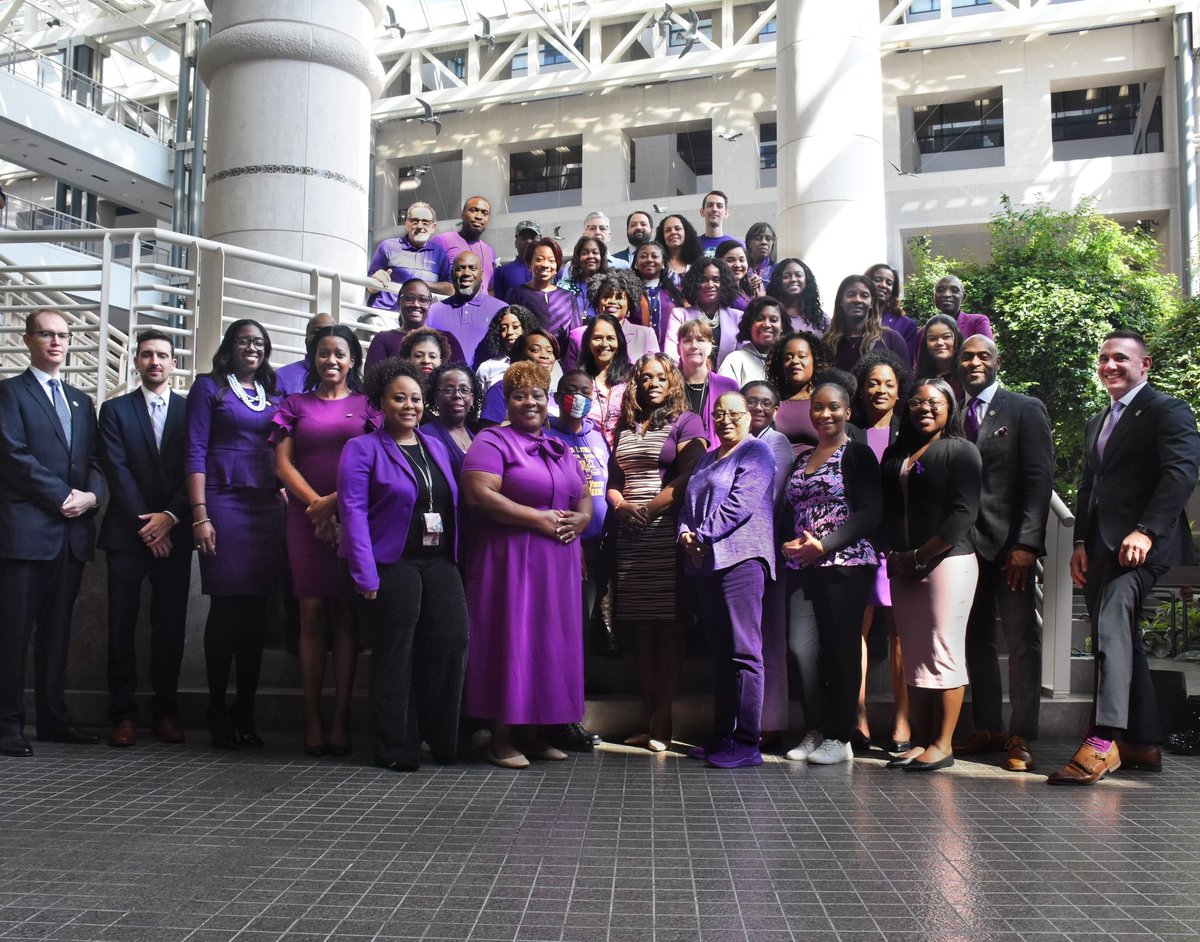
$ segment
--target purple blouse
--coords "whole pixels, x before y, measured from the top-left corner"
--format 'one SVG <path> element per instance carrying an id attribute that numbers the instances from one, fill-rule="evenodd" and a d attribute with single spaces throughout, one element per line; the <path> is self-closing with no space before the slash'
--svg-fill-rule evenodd
<path id="1" fill-rule="evenodd" d="M 515 287 L 509 293 L 509 303 L 524 306 L 533 313 L 541 325 L 553 335 L 566 334 L 582 324 L 582 318 L 578 300 L 570 291 L 556 287 L 547 292 L 532 288 L 528 284 Z"/>

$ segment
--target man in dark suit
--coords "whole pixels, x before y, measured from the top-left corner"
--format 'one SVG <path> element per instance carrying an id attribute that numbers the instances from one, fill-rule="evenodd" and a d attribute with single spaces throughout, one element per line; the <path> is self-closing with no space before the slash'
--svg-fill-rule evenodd
<path id="1" fill-rule="evenodd" d="M 966 653 L 975 731 L 966 741 L 953 747 L 956 754 L 970 755 L 1007 750 L 1004 767 L 1011 771 L 1032 771 L 1036 765 L 1029 742 L 1037 739 L 1041 688 L 1041 640 L 1035 612 L 1034 574 L 1037 558 L 1043 555 L 1047 517 L 1052 493 L 1053 449 L 1049 418 L 1042 401 L 1003 389 L 997 380 L 1000 358 L 994 341 L 979 334 L 965 339 L 958 356 L 958 375 L 965 393 L 964 432 L 977 445 L 983 463 L 980 510 L 972 534 L 979 566 L 979 577 L 966 634 Z M 997 613 L 1004 633 L 1008 655 L 1011 715 L 1006 734 L 1002 716 L 1002 686 L 995 638 Z"/>
<path id="2" fill-rule="evenodd" d="M 1141 335 L 1120 329 L 1107 335 L 1098 356 L 1098 375 L 1110 398 L 1108 409 L 1088 421 L 1085 432 L 1085 463 L 1078 492 L 1071 574 L 1076 584 L 1083 589 L 1091 619 L 1096 678 L 1092 724 L 1079 750 L 1063 769 L 1048 777 L 1051 784 L 1090 785 L 1120 767 L 1153 771 L 1161 769 L 1162 728 L 1148 663 L 1141 646 L 1137 627 L 1145 597 L 1170 566 L 1194 564 L 1197 559 L 1184 509 L 1200 474 L 1200 440 L 1194 415 L 1187 403 L 1159 392 L 1146 382 L 1152 363 Z"/>
<path id="3" fill-rule="evenodd" d="M 172 339 L 161 331 L 149 330 L 138 335 L 135 364 L 143 385 L 133 392 L 107 401 L 100 410 L 100 457 L 110 490 L 110 501 L 101 526 L 98 546 L 106 551 L 109 631 L 108 674 L 113 728 L 108 741 L 111 746 L 130 746 L 136 742 L 136 686 L 135 636 L 143 580 L 148 576 L 153 591 L 150 610 L 151 638 L 152 735 L 164 743 L 182 743 L 185 737 L 178 724 L 178 678 L 183 654 L 193 546 L 190 529 L 191 514 L 184 473 L 186 445 L 186 399 L 170 391 L 169 378 L 176 364 Z"/>
<path id="4" fill-rule="evenodd" d="M 72 611 L 85 563 L 92 558 L 95 537 L 94 514 L 106 487 L 95 452 L 96 419 L 92 400 L 59 378 L 71 338 L 67 321 L 59 311 L 42 310 L 28 316 L 23 340 L 29 351 L 30 369 L 0 383 L 0 599 L 4 599 L 5 617 L 0 622 L 0 755 L 19 757 L 33 754 L 25 733 L 24 689 L 27 651 L 36 626 L 35 663 L 36 725 L 39 741 L 95 743 L 99 738 L 75 727 L 65 704 L 65 680 Z"/>

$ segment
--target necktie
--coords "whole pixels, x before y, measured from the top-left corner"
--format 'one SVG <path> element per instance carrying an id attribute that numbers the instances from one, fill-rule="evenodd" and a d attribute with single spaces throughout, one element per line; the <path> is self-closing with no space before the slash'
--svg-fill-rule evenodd
<path id="1" fill-rule="evenodd" d="M 978 412 L 978 408 L 981 400 L 977 397 L 972 397 L 967 404 L 966 413 L 964 421 L 964 430 L 967 437 L 974 443 L 977 439 L 980 423 Z"/>
<path id="2" fill-rule="evenodd" d="M 63 429 L 68 447 L 71 445 L 72 437 L 71 415 L 61 389 L 61 385 L 59 379 L 50 379 L 48 382 L 51 392 L 54 408 Z"/>
<path id="3" fill-rule="evenodd" d="M 161 448 L 164 427 L 165 427 L 166 412 L 165 403 L 161 397 L 156 396 L 151 399 L 151 421 L 157 447 Z"/>
<path id="4" fill-rule="evenodd" d="M 1108 442 L 1124 407 L 1123 403 L 1117 401 L 1112 404 L 1109 415 L 1106 420 L 1098 439 L 1096 445 L 1098 456 L 1102 459 Z"/>

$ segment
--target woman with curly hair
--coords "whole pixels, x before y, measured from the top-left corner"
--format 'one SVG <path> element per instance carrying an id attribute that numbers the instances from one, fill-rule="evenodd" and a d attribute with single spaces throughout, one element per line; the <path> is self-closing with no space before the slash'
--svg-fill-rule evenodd
<path id="1" fill-rule="evenodd" d="M 717 246 L 713 256 L 726 262 L 730 269 L 738 286 L 738 294 L 733 306 L 744 311 L 753 300 L 765 295 L 765 283 L 757 271 L 750 267 L 746 248 L 737 239 L 726 239 Z"/>
<path id="2" fill-rule="evenodd" d="M 616 619 L 632 630 L 637 639 L 639 683 L 643 707 L 643 731 L 627 742 L 665 752 L 672 740 L 671 706 L 678 681 L 683 651 L 683 632 L 676 613 L 676 510 L 693 467 L 707 449 L 708 439 L 699 416 L 688 410 L 682 375 L 669 356 L 658 353 L 642 356 L 635 365 L 633 379 L 626 391 L 612 459 L 607 497 L 618 523 L 616 577 Z"/>
<path id="3" fill-rule="evenodd" d="M 488 760 L 506 769 L 527 768 L 530 759 L 565 760 L 569 756 L 548 743 L 545 727 L 579 723 L 584 713 L 581 570 L 580 538 L 592 517 L 593 507 L 588 482 L 573 451 L 545 430 L 550 382 L 548 370 L 533 362 L 516 362 L 506 371 L 502 384 L 509 424 L 480 431 L 463 464 L 463 492 L 472 511 L 472 537 L 468 546 L 467 593 L 471 624 L 463 711 L 493 724 Z"/>
<path id="4" fill-rule="evenodd" d="M 588 282 L 595 275 L 609 270 L 607 258 L 607 246 L 599 238 L 584 235 L 577 240 L 568 266 L 563 266 L 567 269 L 561 273 L 556 285 L 575 296 L 580 317 L 585 319 L 595 313 L 588 296 Z"/>
<path id="5" fill-rule="evenodd" d="M 665 264 L 666 275 L 675 285 L 680 286 L 683 278 L 690 266 L 703 256 L 703 249 L 696 231 L 690 222 L 683 216 L 676 214 L 671 214 L 664 217 L 658 225 L 654 241 L 665 248 L 666 253 Z"/>
<path id="6" fill-rule="evenodd" d="M 765 362 L 767 354 L 782 333 L 782 311 L 774 298 L 766 296 L 754 299 L 746 309 L 739 322 L 738 335 L 739 347 L 727 356 L 720 369 L 720 373 L 733 379 L 739 388 L 749 381 L 765 379 Z"/>
<path id="7" fill-rule="evenodd" d="M 424 327 L 407 331 L 396 355 L 401 359 L 413 362 L 422 373 L 428 376 L 443 363 L 451 361 L 452 355 L 451 346 L 445 334 L 433 328 Z"/>
<path id="8" fill-rule="evenodd" d="M 770 282 L 776 265 L 777 239 L 776 232 L 770 224 L 765 222 L 756 222 L 748 229 L 745 240 L 749 265 L 759 276 L 764 285 Z"/>
<path id="9" fill-rule="evenodd" d="M 197 378 L 187 399 L 188 452 L 185 467 L 188 493 L 193 513 L 192 535 L 198 549 L 202 591 L 211 598 L 203 637 L 209 692 L 207 723 L 214 748 L 263 747 L 254 723 L 255 698 L 261 668 L 268 599 L 282 570 L 284 538 L 284 515 L 275 477 L 274 456 L 268 437 L 279 402 L 270 360 L 272 345 L 266 329 L 256 320 L 240 319 L 229 325 L 212 360 L 211 373 Z M 237 700 L 227 712 L 226 699 L 229 676 L 236 661 Z"/>
<path id="10" fill-rule="evenodd" d="M 482 384 L 485 392 L 501 378 L 511 361 L 511 352 L 517 338 L 541 325 L 532 312 L 518 304 L 512 304 L 497 312 L 492 318 L 485 336 L 474 352 L 472 367 Z"/>
<path id="11" fill-rule="evenodd" d="M 790 330 L 805 331 L 820 335 L 827 329 L 829 321 L 821 306 L 819 289 L 815 278 L 807 264 L 798 258 L 786 258 L 775 265 L 766 287 L 766 294 L 777 299 L 790 323 Z"/>
<path id="12" fill-rule="evenodd" d="M 735 349 L 741 313 L 733 306 L 738 290 L 736 281 L 726 263 L 716 258 L 702 257 L 690 267 L 684 279 L 682 290 L 687 306 L 672 311 L 667 333 L 668 337 L 664 351 L 679 359 L 678 330 L 684 321 L 695 318 L 705 318 L 714 333 L 715 365 L 718 369 L 725 357 Z"/>
<path id="13" fill-rule="evenodd" d="M 784 333 L 768 352 L 765 365 L 766 379 L 780 394 L 780 407 L 776 420 L 776 428 L 794 444 L 815 444 L 816 433 L 810 420 L 809 402 L 812 392 L 814 378 L 828 368 L 832 361 L 832 352 L 819 337 L 806 331 Z"/>
<path id="14" fill-rule="evenodd" d="M 898 270 L 886 263 L 878 263 L 867 270 L 866 275 L 876 286 L 876 302 L 882 314 L 882 322 L 885 327 L 890 327 L 904 338 L 909 350 L 910 362 L 915 358 L 918 347 L 918 325 L 904 312 L 900 296 L 901 284 Z"/>
<path id="15" fill-rule="evenodd" d="M 510 306 L 514 304 L 521 306 L 532 312 L 540 325 L 556 337 L 566 337 L 570 331 L 582 323 L 581 306 L 573 293 L 555 284 L 562 264 L 562 251 L 556 240 L 546 237 L 534 244 L 530 257 L 531 281 L 527 284 L 511 289 L 509 293 Z"/>
<path id="16" fill-rule="evenodd" d="M 512 347 L 512 363 L 528 360 L 539 364 L 550 372 L 552 386 L 556 386 L 563 372 L 559 362 L 559 346 L 555 337 L 545 328 L 537 327 L 519 336 Z M 505 417 L 505 402 L 501 384 L 496 383 L 485 394 L 479 421 L 481 428 L 502 423 Z M 550 415 L 557 416 L 557 404 L 552 397 L 548 405 Z"/>
<path id="17" fill-rule="evenodd" d="M 348 440 L 341 454 L 337 479 L 338 511 L 344 529 L 338 554 L 346 561 L 359 619 L 371 638 L 370 695 L 377 765 L 395 771 L 415 771 L 420 765 L 422 740 L 427 743 L 436 764 L 455 762 L 468 632 L 466 600 L 457 564 L 459 490 L 443 443 L 419 427 L 424 411 L 423 375 L 411 362 L 390 357 L 369 370 L 364 386 L 368 400 L 383 416 L 380 430 Z"/>
<path id="18" fill-rule="evenodd" d="M 666 249 L 656 241 L 639 246 L 633 260 L 633 272 L 641 278 L 646 300 L 650 325 L 657 335 L 659 350 L 663 349 L 672 308 L 685 306 L 686 302 L 674 281 L 667 274 L 665 269 Z"/>
<path id="19" fill-rule="evenodd" d="M 862 355 L 877 349 L 887 349 L 899 356 L 905 356 L 908 348 L 903 338 L 892 329 L 883 326 L 880 312 L 875 300 L 876 292 L 875 284 L 866 276 L 850 275 L 843 279 L 838 288 L 831 322 L 823 338 L 834 354 L 834 366 L 849 373 Z"/>
<path id="20" fill-rule="evenodd" d="M 644 290 L 640 278 L 630 270 L 613 270 L 593 275 L 587 286 L 590 307 L 596 314 L 605 313 L 617 319 L 623 332 L 631 361 L 647 353 L 660 351 L 658 340 L 653 328 L 647 326 L 649 319 Z M 564 370 L 569 370 L 578 365 L 584 327 L 572 331 L 562 361 Z"/>
<path id="21" fill-rule="evenodd" d="M 460 472 L 463 458 L 473 439 L 472 429 L 476 426 L 482 407 L 484 395 L 479 378 L 461 362 L 442 364 L 427 380 L 426 396 L 431 405 L 426 411 L 426 423 L 422 429 L 442 441 L 448 452 L 456 479 Z"/>
<path id="22" fill-rule="evenodd" d="M 592 379 L 595 407 L 591 417 L 600 430 L 608 446 L 612 448 L 626 389 L 632 374 L 632 367 L 622 323 L 617 317 L 604 313 L 597 315 L 583 332 L 578 366 Z"/>

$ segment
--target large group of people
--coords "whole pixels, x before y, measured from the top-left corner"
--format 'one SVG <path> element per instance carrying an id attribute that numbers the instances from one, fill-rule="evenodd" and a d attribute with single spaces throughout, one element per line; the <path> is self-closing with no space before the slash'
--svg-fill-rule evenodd
<path id="1" fill-rule="evenodd" d="M 502 265 L 485 237 L 492 207 L 482 196 L 467 199 L 457 231 L 437 233 L 436 212 L 425 202 L 408 207 L 404 235 L 382 242 L 371 260 L 369 302 L 388 322 L 364 351 L 354 331 L 321 314 L 308 324 L 305 359 L 275 371 L 268 328 L 250 318 L 234 321 L 186 399 L 170 390 L 175 351 L 168 333 L 150 330 L 137 337 L 138 390 L 104 403 L 97 423 L 90 402 L 60 378 L 70 338 L 65 316 L 49 309 L 28 316 L 29 371 L 0 385 L 0 583 L 13 613 L 0 638 L 0 754 L 32 755 L 24 730 L 24 650 L 36 636 L 37 735 L 44 740 L 96 741 L 70 719 L 62 691 L 72 602 L 93 543 L 93 519 L 109 489 L 99 546 L 108 553 L 112 746 L 137 741 L 133 636 L 142 579 L 151 579 L 153 736 L 182 742 L 177 691 L 192 551 L 210 604 L 204 637 L 210 741 L 219 749 L 262 747 L 254 710 L 271 591 L 283 577 L 297 602 L 305 752 L 313 757 L 351 752 L 350 695 L 359 651 L 368 646 L 375 762 L 398 772 L 455 760 L 465 719 L 490 728 L 487 759 L 507 770 L 593 748 L 601 737 L 584 726 L 584 636 L 590 624 L 607 621 L 634 652 L 642 710 L 637 727 L 603 734 L 653 753 L 676 747 L 673 710 L 689 631 L 702 624 L 712 661 L 713 729 L 688 755 L 721 769 L 758 765 L 766 748 L 815 765 L 845 763 L 864 747 L 887 751 L 889 767 L 922 773 L 950 767 L 957 756 L 997 752 L 1011 772 L 1034 771 L 1041 675 L 1033 572 L 1044 547 L 1052 477 L 1051 421 L 1040 401 L 1004 388 L 989 319 L 964 309 L 963 282 L 948 275 L 933 290 L 937 315 L 920 325 L 905 314 L 897 269 L 884 263 L 841 279 L 825 310 L 814 272 L 798 257 L 778 259 L 775 229 L 756 222 L 741 240 L 725 234 L 729 200 L 716 190 L 701 199 L 702 235 L 684 215 L 629 214 L 626 249 L 612 253 L 609 217 L 592 212 L 569 254 L 532 219 L 516 225 L 515 258 Z M 1200 441 L 1191 409 L 1146 384 L 1151 361 L 1138 334 L 1114 329 L 1098 352 L 1097 375 L 1112 404 L 1089 423 L 1072 571 L 1092 610 L 1098 681 L 1095 710 L 1079 751 L 1049 782 L 1088 785 L 1119 768 L 1159 769 L 1162 731 L 1136 624 L 1144 599 L 1166 567 L 1195 558 L 1183 505 L 1197 482 Z M 894 697 L 890 729 L 872 736 L 865 706 L 866 641 L 874 626 L 887 635 Z M 1003 718 L 996 622 L 1007 644 L 1011 717 Z M 969 684 L 974 731 L 954 740 Z M 326 660 L 332 650 L 332 721 L 324 720 Z"/>

